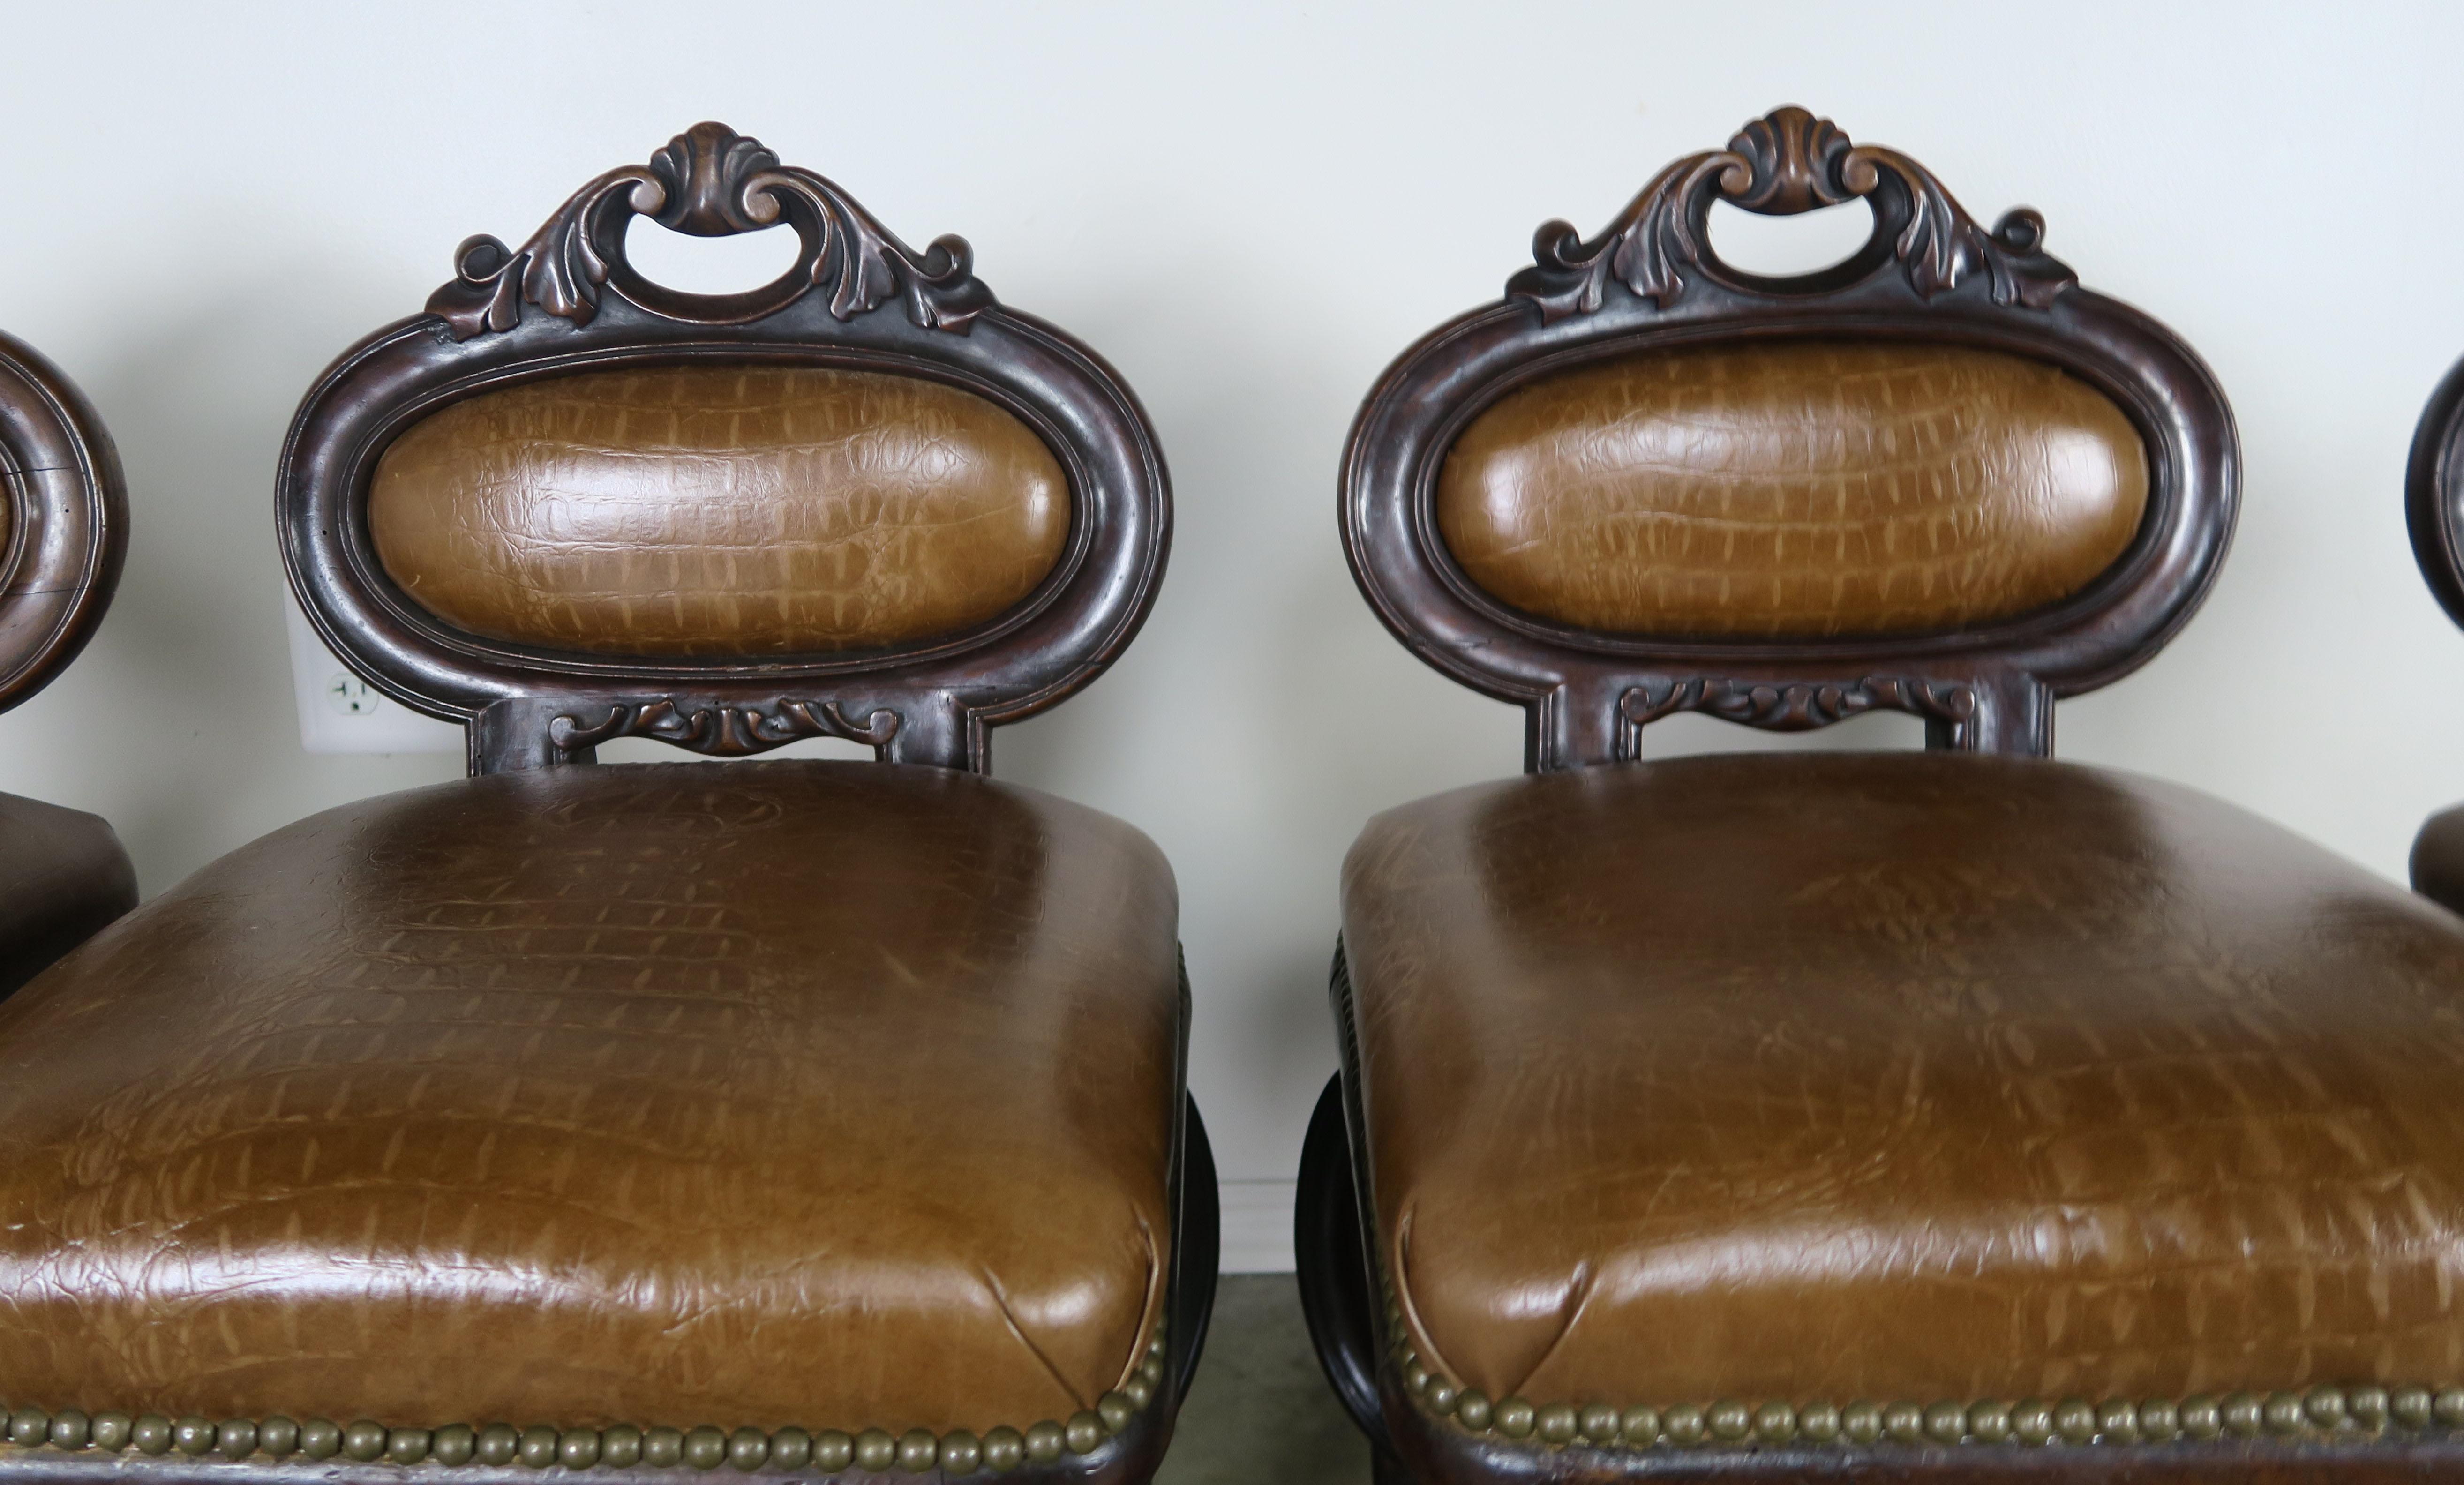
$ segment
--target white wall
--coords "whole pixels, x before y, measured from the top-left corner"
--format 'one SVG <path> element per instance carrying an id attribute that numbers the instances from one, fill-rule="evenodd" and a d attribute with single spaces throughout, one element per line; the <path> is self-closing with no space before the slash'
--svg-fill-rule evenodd
<path id="1" fill-rule="evenodd" d="M 2454 7 L 2349 4 L 2275 18 L 2249 5 L 1280 6 L 757 5 L 54 6 L 11 15 L 0 134 L 10 142 L 0 321 L 52 354 L 94 397 L 121 442 L 135 502 L 135 546 L 117 607 L 77 668 L 0 724 L 0 788 L 99 810 L 117 822 L 151 893 L 255 835 L 328 804 L 451 775 L 452 758 L 304 755 L 289 695 L 270 475 L 294 404 L 326 360 L 367 330 L 418 309 L 470 231 L 518 239 L 581 181 L 713 116 L 840 180 L 911 242 L 960 230 L 996 292 L 1079 333 L 1125 372 L 1157 422 L 1177 483 L 1178 537 L 1160 604 L 1130 656 L 1081 700 L 998 739 L 1001 773 L 1107 808 L 1151 832 L 1177 865 L 1199 1012 L 1194 1074 L 1229 1179 L 1287 1179 L 1310 1100 L 1334 1060 L 1323 994 L 1340 852 L 1369 812 L 1519 766 L 1518 717 L 1419 668 L 1368 617 L 1335 544 L 1333 475 L 1353 404 L 1385 361 L 1434 322 L 1496 295 L 1546 216 L 1596 228 L 1660 165 L 1789 100 L 1928 163 L 1981 219 L 2026 201 L 2085 281 L 2161 316 L 2211 360 L 2240 413 L 2249 479 L 2237 549 L 2203 616 L 2140 676 L 2061 711 L 2063 753 L 2190 781 L 2282 820 L 2392 876 L 2424 812 L 2464 796 L 2464 648 L 2413 575 L 2400 513 L 2402 462 L 2420 402 L 2464 344 L 2464 219 L 2448 106 L 2464 17 Z M 1271 1260 L 1284 1188 L 1236 1190 L 1238 1256 Z M 1653 731 L 1662 751 L 1721 739 L 1689 718 Z M 1899 719 L 1862 719 L 1865 741 L 1907 739 Z"/>

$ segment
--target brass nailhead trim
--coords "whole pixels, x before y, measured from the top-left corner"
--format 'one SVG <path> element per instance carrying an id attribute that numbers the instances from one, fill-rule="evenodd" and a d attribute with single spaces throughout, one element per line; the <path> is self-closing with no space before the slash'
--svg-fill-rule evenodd
<path id="1" fill-rule="evenodd" d="M 1956 1402 L 1764 1402 L 1754 1407 L 1738 1400 L 1617 1409 L 1604 1403 L 1538 1405 L 1518 1396 L 1492 1400 L 1476 1388 L 1460 1388 L 1426 1366 L 1408 1340 L 1399 1304 L 1389 1286 L 1384 1299 L 1391 1353 L 1407 1387 L 1429 1411 L 1472 1433 L 1497 1433 L 1514 1441 L 1624 1449 L 1684 1448 L 1747 1442 L 1870 1445 L 1881 1442 L 2025 1446 L 2160 1443 L 2182 1439 L 2367 1437 L 2389 1431 L 2464 1429 L 2464 1387 L 2319 1386 L 2300 1391 L 2091 1402 L 2082 1399 Z"/>
<path id="2" fill-rule="evenodd" d="M 68 1409 L 51 1415 L 36 1408 L 0 1409 L 0 1436 L 12 1445 L 199 1457 L 214 1452 L 232 1460 L 256 1455 L 321 1462 L 339 1455 L 360 1462 L 519 1465 L 534 1469 L 663 1468 L 804 1471 L 835 1474 L 852 1467 L 874 1473 L 1007 1473 L 1028 1462 L 1049 1464 L 1066 1453 L 1088 1454 L 1126 1429 L 1159 1391 L 1166 1375 L 1167 1343 L 1159 1328 L 1142 1363 L 1124 1387 L 1063 1422 L 1044 1420 L 1025 1430 L 998 1426 L 980 1436 L 961 1429 L 941 1436 L 918 1428 L 895 1436 L 876 1427 L 859 1431 L 780 1430 L 616 1426 L 604 1430 L 454 1424 L 435 1429 L 391 1428 L 363 1418 L 341 1427 L 321 1418 L 299 1423 L 283 1416 L 221 1421 Z"/>

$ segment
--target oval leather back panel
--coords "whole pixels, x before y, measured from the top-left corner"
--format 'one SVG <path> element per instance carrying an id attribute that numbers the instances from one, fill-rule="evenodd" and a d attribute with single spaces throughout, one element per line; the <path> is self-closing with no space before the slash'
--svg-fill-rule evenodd
<path id="1" fill-rule="evenodd" d="M 1504 602 L 1545 619 L 1599 631 L 1681 637 L 1822 637 L 1956 630 L 2025 613 L 2077 593 L 2129 547 L 2147 501 L 2148 463 L 2139 433 L 2111 400 L 2058 368 L 2007 354 L 1953 346 L 1806 341 L 1655 351 L 1568 371 L 1514 391 L 1474 420 L 1448 454 L 1437 487 L 1437 514 L 1443 540 L 1469 579 Z"/>
<path id="2" fill-rule="evenodd" d="M 451 404 L 405 431 L 378 461 L 366 514 L 382 567 L 408 597 L 458 630 L 549 649 L 642 656 L 725 658 L 876 648 L 957 632 L 992 619 L 1026 597 L 1062 558 L 1070 519 L 1067 477 L 1047 447 L 1015 416 L 979 396 L 936 382 L 872 372 L 738 363 L 583 373 L 518 385 Z"/>

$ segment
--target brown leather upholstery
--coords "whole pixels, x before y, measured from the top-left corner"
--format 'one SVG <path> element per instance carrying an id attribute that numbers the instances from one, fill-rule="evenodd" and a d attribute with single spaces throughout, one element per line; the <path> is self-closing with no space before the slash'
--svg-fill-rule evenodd
<path id="1" fill-rule="evenodd" d="M 1436 513 L 1445 545 L 1472 581 L 1511 606 L 1571 625 L 1626 634 L 1813 637 L 1953 630 L 2038 609 L 2080 590 L 2129 546 L 2145 505 L 2149 474 L 2141 437 L 2113 402 L 2062 371 L 2018 357 L 1955 346 L 1802 341 L 1640 353 L 1558 374 L 1508 394 L 1466 427 L 1441 470 Z"/>
<path id="2" fill-rule="evenodd" d="M 133 866 L 111 826 L 99 816 L 0 793 L 0 997 L 6 994 L 135 906 L 139 896 Z"/>
<path id="3" fill-rule="evenodd" d="M 2431 817 L 2417 835 L 2409 859 L 2409 877 L 2415 890 L 2458 912 L 2464 912 L 2464 806 L 2457 806 Z"/>
<path id="4" fill-rule="evenodd" d="M 1166 1176 L 1178 1096 L 1175 887 L 1162 856 L 1135 830 L 1081 806 L 950 770 L 799 761 L 552 769 L 459 781 L 334 809 L 250 844 L 147 905 L 0 1007 L 0 1391 L 12 1405 L 300 1418 L 970 1429 L 1066 1418 L 1127 1377 L 1158 1320 L 1171 1244 Z"/>
<path id="5" fill-rule="evenodd" d="M 1070 524 L 1067 482 L 1051 451 L 1016 417 L 981 397 L 937 382 L 869 372 L 758 363 L 602 372 L 561 377 L 471 398 L 413 425 L 381 457 L 367 501 L 370 535 L 386 573 L 413 601 L 467 633 L 540 647 L 614 655 L 728 657 L 864 649 L 955 633 L 994 618 L 1030 594 L 1060 559 Z"/>
<path id="6" fill-rule="evenodd" d="M 2452 1385 L 2464 1375 L 2464 922 L 2269 823 L 2183 787 L 2051 761 L 1944 753 L 1705 756 L 1529 776 L 1455 791 L 1378 816 L 1349 857 L 1343 898 L 1378 1243 L 1421 1358 L 1461 1386 L 1546 1404 L 2172 1396 L 2367 1382 Z"/>

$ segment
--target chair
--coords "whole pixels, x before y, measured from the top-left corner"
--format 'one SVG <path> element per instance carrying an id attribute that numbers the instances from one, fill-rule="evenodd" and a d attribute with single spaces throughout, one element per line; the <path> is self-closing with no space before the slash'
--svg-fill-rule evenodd
<path id="1" fill-rule="evenodd" d="M 1170 510 L 1161 455 L 1137 403 L 1098 357 L 1057 329 L 998 304 L 955 236 L 913 251 L 835 186 L 715 123 L 587 184 L 519 248 L 473 237 L 428 308 L 350 348 L 307 393 L 278 466 L 280 544 L 304 610 L 345 661 L 405 705 L 468 726 L 471 778 L 331 809 L 241 848 L 138 910 L 0 1009 L 0 1389 L 11 1408 L 0 1476 L 391 1477 L 548 1467 L 638 1479 L 683 1468 L 800 1478 L 858 1473 L 1132 1482 L 1154 1473 L 1202 1340 L 1217 1262 L 1213 1164 L 1183 1081 L 1187 1015 L 1170 868 L 1143 835 L 1087 807 L 988 778 L 988 732 L 1072 695 L 1130 643 L 1161 576 Z M 627 264 L 633 218 L 709 237 L 784 225 L 803 244 L 796 266 L 766 288 L 717 297 L 662 289 Z M 878 757 L 586 765 L 620 736 L 731 758 L 811 737 L 854 740 Z"/>
<path id="2" fill-rule="evenodd" d="M 2227 401 L 2201 360 L 2149 317 L 2079 287 L 2026 209 L 1984 229 L 1917 163 L 1791 107 L 1665 170 L 1596 238 L 1551 222 L 1506 293 L 1406 351 L 1368 394 L 1344 457 L 1341 519 L 1352 568 L 1373 609 L 1422 660 L 1528 712 L 1527 775 L 1409 803 L 1373 819 L 1347 859 L 1333 994 L 1344 1059 L 1308 1135 L 1296 1232 L 1312 1339 L 1387 1480 L 2217 1478 L 2445 1477 L 2464 1467 L 2464 922 L 2276 826 L 2182 785 L 2051 760 L 2055 701 L 2123 677 L 2187 622 L 2217 573 L 2235 511 L 2239 452 Z M 1638 758 L 1641 729 L 1684 710 L 1774 731 L 1816 728 L 1878 709 L 1922 717 L 1927 750 Z M 1707 246 L 1714 203 L 1777 215 L 1863 200 L 1873 237 L 1837 268 L 1787 280 L 1738 272 Z"/>
<path id="3" fill-rule="evenodd" d="M 58 368 L 22 341 L 0 334 L 0 711 L 38 692 L 80 652 L 106 612 L 124 558 L 127 520 L 125 490 L 113 444 L 91 405 Z M 132 864 L 108 823 L 98 816 L 0 793 L 0 997 L 5 997 L 56 959 L 136 905 L 137 889 Z"/>
<path id="4" fill-rule="evenodd" d="M 2450 618 L 2464 625 L 2464 469 L 2459 469 L 2458 453 L 2464 453 L 2464 362 L 2457 363 L 2435 389 L 2418 424 L 2408 468 L 2407 514 L 2413 554 L 2431 591 Z M 2454 806 L 2429 819 L 2415 840 L 2409 863 L 2413 889 L 2459 912 L 2464 912 L 2464 806 Z"/>

